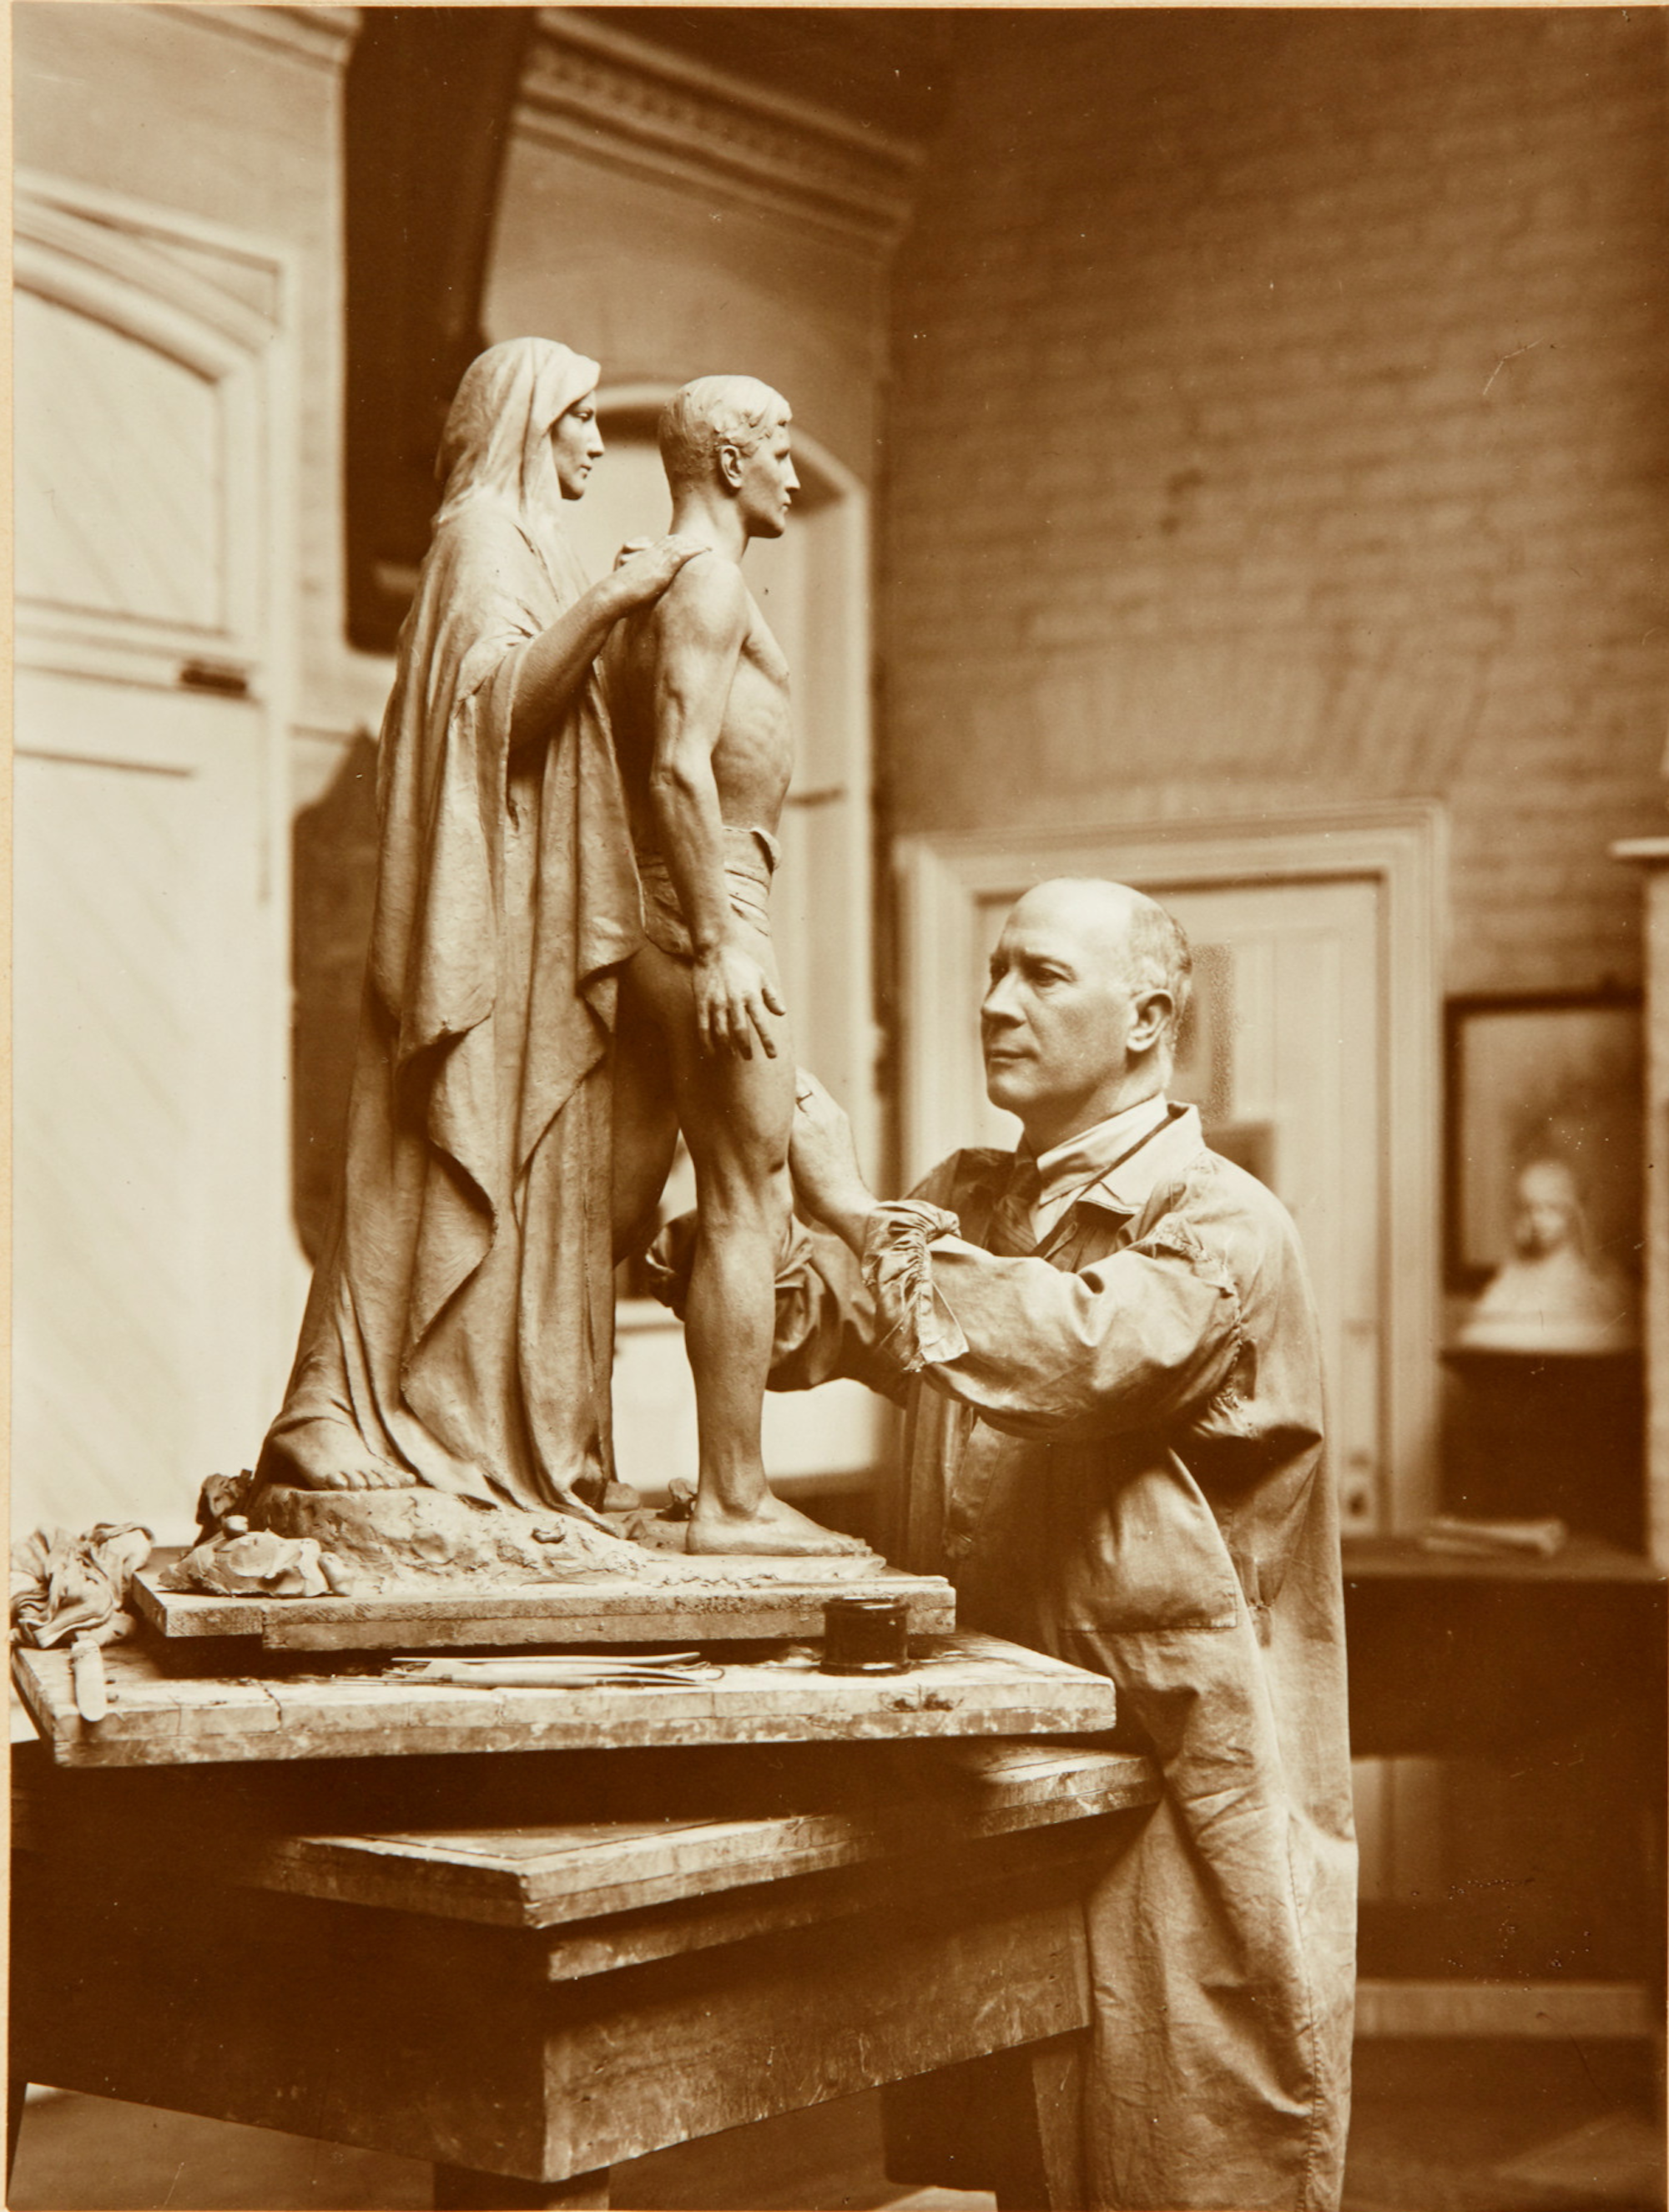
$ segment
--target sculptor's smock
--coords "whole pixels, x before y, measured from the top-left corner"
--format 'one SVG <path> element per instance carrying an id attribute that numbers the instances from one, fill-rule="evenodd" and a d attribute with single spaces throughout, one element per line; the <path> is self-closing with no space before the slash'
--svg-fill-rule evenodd
<path id="1" fill-rule="evenodd" d="M 779 1283 L 775 1388 L 853 1374 L 907 1405 L 910 1566 L 955 1579 L 960 1626 L 1008 1638 L 1112 1677 L 1127 1740 L 1157 1754 L 1165 1793 L 1094 1887 L 1087 1907 L 1095 2013 L 1084 2126 L 1092 2203 L 1139 2212 L 1231 2207 L 1332 2212 L 1342 2188 L 1353 1996 L 1355 1887 L 1338 1517 L 1324 1456 L 1317 1322 L 1291 1221 L 1266 1188 L 1205 1148 L 1194 1110 L 1175 1109 L 1159 1134 L 1077 1198 L 1033 1258 L 998 1258 L 981 1247 L 1013 1158 L 991 1151 L 953 1155 L 906 1201 L 883 1208 L 860 1266 L 834 1239 L 802 1237 Z"/>
<path id="2" fill-rule="evenodd" d="M 597 364 L 541 340 L 492 348 L 465 375 L 441 449 L 446 493 L 400 647 L 379 755 L 379 846 L 376 897 L 341 1188 L 331 1237 L 317 1269 L 286 1401 L 262 1457 L 267 1479 L 327 1480 L 342 1468 L 382 1462 L 451 1493 L 535 1509 L 571 1501 L 575 1483 L 607 1475 L 612 1324 L 609 1052 L 617 969 L 642 944 L 640 911 L 624 808 L 594 673 L 558 725 L 511 756 L 511 708 L 525 648 L 583 594 L 587 581 L 561 531 L 549 428 L 597 382 Z"/>

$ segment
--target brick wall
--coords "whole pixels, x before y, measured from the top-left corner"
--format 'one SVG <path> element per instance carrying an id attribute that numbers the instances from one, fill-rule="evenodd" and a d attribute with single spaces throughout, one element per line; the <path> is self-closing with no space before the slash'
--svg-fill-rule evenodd
<path id="1" fill-rule="evenodd" d="M 896 281 L 887 568 L 885 762 L 895 830 L 1239 814 L 1435 794 L 1451 812 L 1452 989 L 1577 988 L 1637 975 L 1637 885 L 1606 844 L 1662 823 L 1669 682 L 1669 306 L 1663 26 L 1652 11 L 1043 13 L 968 20 L 959 44 L 957 86 Z"/>

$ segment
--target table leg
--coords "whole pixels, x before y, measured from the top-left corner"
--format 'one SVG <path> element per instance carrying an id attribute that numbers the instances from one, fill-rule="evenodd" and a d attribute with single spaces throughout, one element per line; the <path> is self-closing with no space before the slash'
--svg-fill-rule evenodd
<path id="1" fill-rule="evenodd" d="M 8 2077 L 8 2093 L 5 2178 L 9 2185 L 15 2157 L 25 2107 L 28 2083 L 27 2078 L 13 2075 Z"/>
<path id="2" fill-rule="evenodd" d="M 531 2181 L 439 2164 L 434 2166 L 434 2203 L 439 2212 L 607 2212 L 610 2201 L 610 2171 L 605 2167 L 558 2181 Z"/>
<path id="3" fill-rule="evenodd" d="M 995 2193 L 1000 2212 L 1066 2212 L 1084 2203 L 1081 2139 L 1081 2073 L 1088 2037 L 1077 2032 L 887 2086 L 882 2093 L 886 2172 L 890 2179 Z"/>

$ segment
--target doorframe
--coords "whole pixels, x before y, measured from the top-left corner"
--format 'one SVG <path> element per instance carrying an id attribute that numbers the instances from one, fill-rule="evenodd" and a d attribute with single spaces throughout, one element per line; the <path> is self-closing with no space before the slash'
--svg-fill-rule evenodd
<path id="1" fill-rule="evenodd" d="M 1418 801 L 1284 813 L 1277 825 L 1254 818 L 1019 830 L 998 836 L 972 831 L 904 836 L 894 842 L 894 875 L 899 905 L 903 1019 L 900 1145 L 908 1183 L 967 1138 L 967 1103 L 984 1093 L 974 1009 L 964 1003 L 980 957 L 979 907 L 1058 875 L 1108 876 L 1154 894 L 1343 880 L 1371 881 L 1378 892 L 1381 1064 L 1387 1146 L 1380 1200 L 1379 1274 L 1386 1347 L 1380 1382 L 1386 1523 L 1389 1534 L 1415 1529 L 1435 1510 L 1441 1316 L 1441 1026 L 1447 817 L 1439 801 Z"/>

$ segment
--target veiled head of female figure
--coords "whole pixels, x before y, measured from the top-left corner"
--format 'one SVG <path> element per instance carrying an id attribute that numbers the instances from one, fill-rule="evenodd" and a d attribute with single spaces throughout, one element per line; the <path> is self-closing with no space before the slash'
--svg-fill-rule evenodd
<path id="1" fill-rule="evenodd" d="M 510 506 L 524 526 L 537 535 L 545 527 L 560 528 L 562 486 L 559 482 L 549 436 L 554 425 L 594 391 L 601 371 L 598 363 L 554 341 L 525 337 L 502 342 L 481 353 L 464 373 L 448 415 L 437 459 L 436 473 L 444 488 L 440 520 L 446 520 L 467 501 L 487 497 Z"/>

